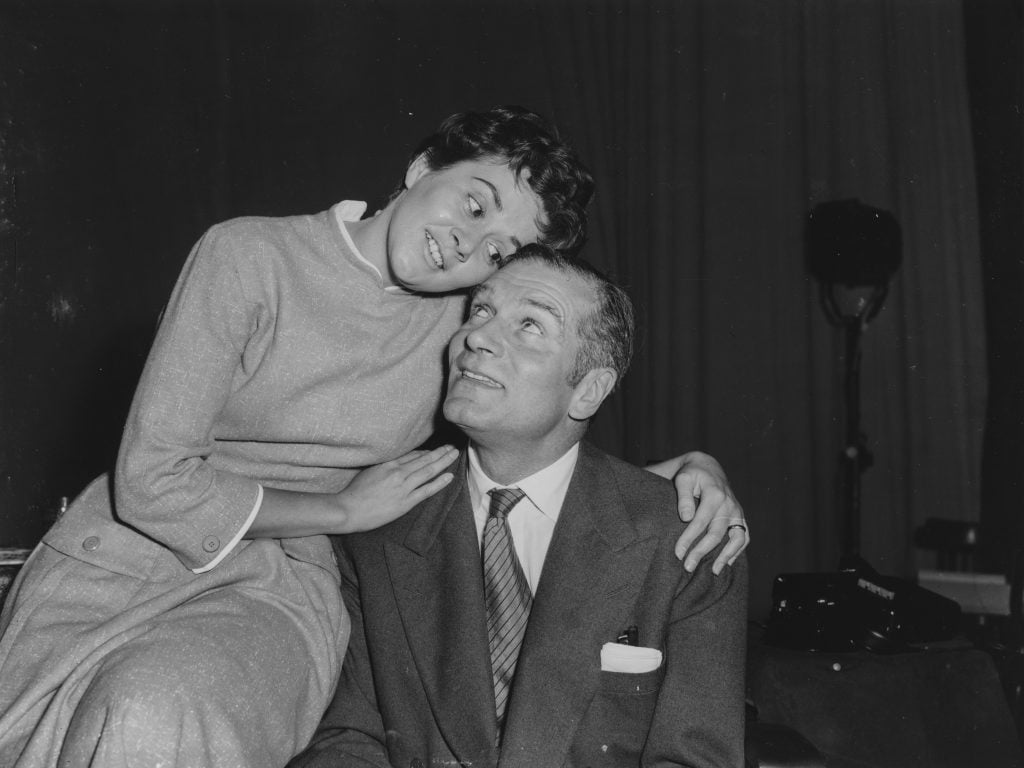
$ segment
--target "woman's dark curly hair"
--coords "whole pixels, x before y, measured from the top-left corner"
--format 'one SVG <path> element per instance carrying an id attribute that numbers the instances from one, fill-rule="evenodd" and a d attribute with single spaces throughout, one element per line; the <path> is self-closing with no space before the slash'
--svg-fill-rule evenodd
<path id="1" fill-rule="evenodd" d="M 506 162 L 518 181 L 525 177 L 529 188 L 541 200 L 546 221 L 540 229 L 540 243 L 567 253 L 576 253 L 585 241 L 587 222 L 586 208 L 592 198 L 594 187 L 593 178 L 571 148 L 559 137 L 556 129 L 538 114 L 518 106 L 498 106 L 486 111 L 457 113 L 444 121 L 436 132 L 423 140 L 414 153 L 412 160 L 423 154 L 430 170 L 442 170 L 463 161 L 495 158 Z"/>

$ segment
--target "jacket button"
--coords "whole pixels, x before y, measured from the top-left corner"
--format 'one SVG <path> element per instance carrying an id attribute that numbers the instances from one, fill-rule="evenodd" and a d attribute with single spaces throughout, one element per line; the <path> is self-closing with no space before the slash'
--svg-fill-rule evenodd
<path id="1" fill-rule="evenodd" d="M 410 762 L 410 768 L 424 768 L 424 762 L 419 758 L 413 758 Z"/>
<path id="2" fill-rule="evenodd" d="M 207 536 L 203 541 L 202 545 L 204 550 L 209 553 L 216 552 L 220 547 L 220 542 L 218 537 L 214 536 Z"/>
<path id="3" fill-rule="evenodd" d="M 87 551 L 93 551 L 97 549 L 100 545 L 100 538 L 96 536 L 89 536 L 83 540 L 82 544 L 82 548 Z"/>

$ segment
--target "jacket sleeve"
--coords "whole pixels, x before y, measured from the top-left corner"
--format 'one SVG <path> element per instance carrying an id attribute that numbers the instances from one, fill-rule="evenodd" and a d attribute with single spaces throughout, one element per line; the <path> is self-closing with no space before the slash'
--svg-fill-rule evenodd
<path id="1" fill-rule="evenodd" d="M 137 388 L 121 442 L 115 479 L 116 508 L 122 520 L 172 550 L 188 569 L 201 570 L 222 558 L 254 517 L 260 489 L 255 480 L 214 469 L 207 460 L 213 449 L 213 424 L 228 398 L 241 365 L 245 346 L 266 307 L 247 294 L 237 268 L 236 255 L 247 246 L 244 223 L 231 222 L 213 227 L 194 247 L 175 286 Z"/>
<path id="2" fill-rule="evenodd" d="M 356 571 L 344 547 L 344 537 L 332 537 L 342 581 L 342 595 L 352 621 L 352 632 L 342 668 L 341 676 L 334 698 L 325 713 L 308 747 L 288 764 L 288 768 L 389 768 L 390 764 L 387 757 L 383 719 L 379 709 L 372 674 Z"/>
<path id="3" fill-rule="evenodd" d="M 745 555 L 716 577 L 711 571 L 712 556 L 704 559 L 691 579 L 683 577 L 674 599 L 671 621 L 666 639 L 666 669 L 642 761 L 644 766 L 689 766 L 693 768 L 740 768 L 744 765 L 745 689 L 747 595 L 747 565 Z"/>

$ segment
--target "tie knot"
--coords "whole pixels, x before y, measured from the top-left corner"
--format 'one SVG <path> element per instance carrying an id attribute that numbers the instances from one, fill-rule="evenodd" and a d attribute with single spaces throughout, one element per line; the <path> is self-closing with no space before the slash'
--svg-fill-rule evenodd
<path id="1" fill-rule="evenodd" d="M 490 516 L 502 519 L 507 516 L 508 512 L 526 495 L 520 488 L 496 488 L 489 491 L 491 498 L 489 513 Z"/>

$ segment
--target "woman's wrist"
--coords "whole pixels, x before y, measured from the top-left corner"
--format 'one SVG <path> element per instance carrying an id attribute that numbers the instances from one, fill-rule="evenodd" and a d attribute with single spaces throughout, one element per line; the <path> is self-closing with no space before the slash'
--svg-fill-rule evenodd
<path id="1" fill-rule="evenodd" d="M 246 538 L 293 538 L 316 535 L 327 535 L 349 533 L 352 516 L 343 499 L 344 491 L 338 494 L 325 494 L 265 488 L 263 502 Z"/>

